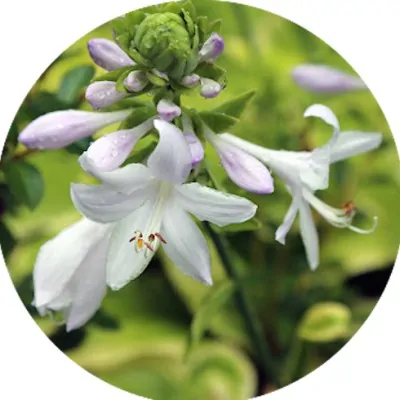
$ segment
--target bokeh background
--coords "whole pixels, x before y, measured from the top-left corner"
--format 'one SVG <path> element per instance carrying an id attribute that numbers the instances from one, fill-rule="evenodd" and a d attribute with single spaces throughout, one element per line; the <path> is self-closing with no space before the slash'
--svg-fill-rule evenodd
<path id="1" fill-rule="evenodd" d="M 323 63 L 354 74 L 351 67 L 329 46 L 299 26 L 267 12 L 241 5 L 205 0 L 194 1 L 200 14 L 206 15 L 211 19 L 222 18 L 226 50 L 218 61 L 228 72 L 228 87 L 217 99 L 205 100 L 199 97 L 186 97 L 183 103 L 201 110 L 211 108 L 245 91 L 257 88 L 257 94 L 232 133 L 274 149 L 301 150 L 310 149 L 326 141 L 331 132 L 323 123 L 302 118 L 304 110 L 313 103 L 322 103 L 332 108 L 340 120 L 343 130 L 380 131 L 384 136 L 383 145 L 376 151 L 336 164 L 332 167 L 330 188 L 318 194 L 322 199 L 339 208 L 351 199 L 359 209 L 358 225 L 367 227 L 373 215 L 380 217 L 377 230 L 372 235 L 362 235 L 330 226 L 316 215 L 321 242 L 321 264 L 316 272 L 310 272 L 296 225 L 289 235 L 286 247 L 274 241 L 274 233 L 292 200 L 279 182 L 272 196 L 247 195 L 228 180 L 211 150 L 207 153 L 217 180 L 230 192 L 246 195 L 259 205 L 256 222 L 224 230 L 230 245 L 230 254 L 241 275 L 240 283 L 246 290 L 270 351 L 274 374 L 265 374 L 231 294 L 232 290 L 212 246 L 214 287 L 208 288 L 183 275 L 159 252 L 142 276 L 118 292 L 109 292 L 101 309 L 87 325 L 69 333 L 49 319 L 38 317 L 32 305 L 32 270 L 39 247 L 79 217 L 69 198 L 69 182 L 90 182 L 90 178 L 78 167 L 77 156 L 90 144 L 90 139 L 80 141 L 63 150 L 38 152 L 27 150 L 17 144 L 17 134 L 28 122 L 45 113 L 59 109 L 77 108 L 91 109 L 84 99 L 84 89 L 95 74 L 102 73 L 90 60 L 86 47 L 87 41 L 95 37 L 111 38 L 110 25 L 104 24 L 77 41 L 54 61 L 33 86 L 24 101 L 10 130 L 0 165 L 0 234 L 1 246 L 11 277 L 30 315 L 55 345 L 76 363 L 100 378 L 127 391 L 157 400 L 180 399 L 241 400 L 267 393 L 302 377 L 325 362 L 346 344 L 371 313 L 389 278 L 398 251 L 400 232 L 398 155 L 387 123 L 373 95 L 367 91 L 337 95 L 314 94 L 297 87 L 291 77 L 291 69 L 301 63 Z"/>

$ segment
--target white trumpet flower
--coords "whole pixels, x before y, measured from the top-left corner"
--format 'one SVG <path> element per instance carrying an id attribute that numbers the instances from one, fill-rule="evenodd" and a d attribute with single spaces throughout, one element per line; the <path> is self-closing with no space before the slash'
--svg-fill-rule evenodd
<path id="1" fill-rule="evenodd" d="M 85 152 L 80 159 L 81 166 L 87 171 L 103 182 L 99 185 L 71 184 L 71 197 L 76 207 L 83 215 L 91 220 L 104 224 L 110 229 L 106 262 L 106 282 L 114 290 L 118 290 L 142 273 L 161 244 L 169 258 L 182 272 L 206 284 L 212 284 L 209 252 L 206 241 L 200 230 L 187 213 L 191 213 L 201 221 L 205 220 L 220 226 L 243 222 L 253 217 L 257 207 L 250 201 L 241 197 L 227 194 L 193 183 L 184 184 L 192 167 L 192 158 L 189 145 L 181 131 L 169 122 L 157 120 L 153 123 L 160 135 L 159 143 L 147 161 L 147 166 L 140 164 L 132 164 L 107 173 L 94 168 Z"/>
<path id="2" fill-rule="evenodd" d="M 305 113 L 306 117 L 314 116 L 320 118 L 333 127 L 333 135 L 327 144 L 310 152 L 306 151 L 301 152 L 272 150 L 254 144 L 229 134 L 218 135 L 220 139 L 243 150 L 257 158 L 271 168 L 286 183 L 287 187 L 293 198 L 292 202 L 281 226 L 277 229 L 275 239 L 284 245 L 286 235 L 292 226 L 297 215 L 299 212 L 299 220 L 300 232 L 305 248 L 308 262 L 311 268 L 315 269 L 319 263 L 319 242 L 317 230 L 312 215 L 310 206 L 314 208 L 322 217 L 335 227 L 346 228 L 358 233 L 372 233 L 377 226 L 377 217 L 374 217 L 373 225 L 370 229 L 364 230 L 353 226 L 352 221 L 356 213 L 354 205 L 349 203 L 342 209 L 336 209 L 324 203 L 313 194 L 317 190 L 326 189 L 329 184 L 329 170 L 332 163 L 375 149 L 380 145 L 382 138 L 381 133 L 351 131 L 341 132 L 338 120 L 334 114 L 328 107 L 316 104 L 308 108 Z"/>

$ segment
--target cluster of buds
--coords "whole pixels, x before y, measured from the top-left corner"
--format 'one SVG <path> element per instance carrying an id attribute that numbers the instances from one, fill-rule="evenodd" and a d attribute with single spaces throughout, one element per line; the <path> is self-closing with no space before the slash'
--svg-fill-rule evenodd
<path id="1" fill-rule="evenodd" d="M 226 85 L 225 71 L 214 63 L 225 47 L 221 36 L 217 33 L 220 27 L 220 21 L 209 22 L 205 16 L 197 17 L 191 1 L 170 3 L 165 6 L 157 6 L 129 13 L 113 22 L 113 30 L 115 42 L 105 39 L 92 39 L 88 45 L 89 52 L 95 63 L 109 72 L 97 77 L 87 90 L 86 97 L 94 109 L 100 109 L 111 105 L 122 99 L 148 93 L 152 94 L 156 102 L 165 100 L 159 107 L 162 111 L 166 105 L 166 121 L 178 116 L 176 108 L 171 114 L 171 109 L 181 94 L 200 88 L 200 95 L 206 98 L 215 98 Z"/>

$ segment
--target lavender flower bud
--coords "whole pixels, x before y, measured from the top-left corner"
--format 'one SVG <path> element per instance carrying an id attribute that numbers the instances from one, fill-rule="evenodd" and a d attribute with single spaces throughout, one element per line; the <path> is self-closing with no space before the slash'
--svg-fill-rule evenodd
<path id="1" fill-rule="evenodd" d="M 204 156 L 204 150 L 203 146 L 201 142 L 196 135 L 190 132 L 184 132 L 184 135 L 186 140 L 189 145 L 192 158 L 192 168 L 194 168 L 203 160 Z"/>
<path id="2" fill-rule="evenodd" d="M 188 75 L 182 78 L 184 79 L 181 80 L 181 84 L 189 88 L 193 88 L 197 86 L 200 82 L 200 76 L 196 74 L 191 74 L 193 75 Z"/>
<path id="3" fill-rule="evenodd" d="M 145 73 L 142 71 L 133 71 L 129 73 L 129 74 L 124 81 L 124 82 L 126 89 L 132 92 L 139 92 L 143 90 L 146 86 L 148 84 L 148 80 Z"/>
<path id="4" fill-rule="evenodd" d="M 181 108 L 171 101 L 166 99 L 162 99 L 157 105 L 157 111 L 161 119 L 166 121 L 170 121 L 177 117 L 181 115 Z"/>
<path id="5" fill-rule="evenodd" d="M 85 95 L 86 99 L 95 110 L 101 108 L 106 107 L 118 101 L 127 96 L 127 93 L 118 92 L 116 88 L 116 83 L 111 81 L 99 81 L 91 84 L 87 87 Z"/>
<path id="6" fill-rule="evenodd" d="M 223 52 L 224 48 L 224 41 L 222 37 L 215 33 L 212 33 L 211 35 L 204 44 L 199 53 L 200 62 L 205 61 L 213 61 Z"/>
<path id="7" fill-rule="evenodd" d="M 102 128 L 125 119 L 132 110 L 125 110 L 113 112 L 101 113 L 77 110 L 64 110 L 49 113 L 38 118 L 31 122 L 20 134 L 18 140 L 28 148 L 47 149 L 54 149 L 61 148 L 83 138 L 89 137 Z"/>
<path id="8" fill-rule="evenodd" d="M 92 59 L 96 64 L 105 69 L 109 71 L 117 69 L 122 67 L 131 65 L 135 65 L 134 61 L 115 43 L 107 39 L 100 38 L 90 39 L 87 46 L 89 53 Z"/>
<path id="9" fill-rule="evenodd" d="M 367 88 L 365 84 L 361 79 L 328 66 L 313 64 L 307 64 L 301 65 L 293 69 L 292 75 L 295 82 L 300 86 L 307 90 L 315 92 L 326 93 L 335 93 L 346 92 L 354 90 L 366 89 Z"/>
<path id="10" fill-rule="evenodd" d="M 222 85 L 215 81 L 211 79 L 206 78 L 202 78 L 201 81 L 201 86 L 202 84 L 200 95 L 201 93 L 201 96 L 208 99 L 217 97 L 223 88 Z"/>

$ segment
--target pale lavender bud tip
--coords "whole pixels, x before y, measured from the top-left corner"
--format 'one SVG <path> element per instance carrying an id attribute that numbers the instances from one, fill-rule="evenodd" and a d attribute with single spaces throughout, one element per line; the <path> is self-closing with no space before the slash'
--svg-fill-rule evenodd
<path id="1" fill-rule="evenodd" d="M 92 59 L 96 64 L 105 69 L 109 71 L 117 69 L 126 66 L 131 65 L 135 65 L 134 61 L 120 48 L 117 44 L 110 40 L 101 38 L 90 39 L 87 46 L 89 53 Z"/>
<path id="2" fill-rule="evenodd" d="M 201 89 L 201 93 L 200 91 L 201 96 L 208 99 L 217 97 L 222 90 L 223 89 L 222 85 L 215 81 L 207 78 L 202 78 L 201 81 L 202 86 Z"/>
<path id="3" fill-rule="evenodd" d="M 240 187 L 250 192 L 261 194 L 271 194 L 274 190 L 274 184 L 273 179 L 269 171 L 261 162 L 251 155 L 244 151 L 232 145 L 221 140 L 214 140 L 213 144 L 220 158 L 221 164 L 226 171 L 231 180 Z"/>
<path id="4" fill-rule="evenodd" d="M 199 53 L 200 60 L 203 61 L 215 60 L 223 51 L 224 49 L 224 42 L 223 38 L 219 35 L 215 33 L 214 32 L 204 44 Z"/>
<path id="5" fill-rule="evenodd" d="M 194 168 L 203 160 L 204 156 L 204 149 L 202 144 L 195 134 L 191 133 L 184 133 L 185 137 L 186 140 L 189 145 L 190 150 L 192 158 L 192 168 Z"/>
<path id="6" fill-rule="evenodd" d="M 99 81 L 91 84 L 87 87 L 85 95 L 86 99 L 91 105 L 95 109 L 99 109 L 110 105 L 118 101 L 127 96 L 127 94 L 120 92 L 116 90 L 116 83 L 111 81 Z"/>
<path id="7" fill-rule="evenodd" d="M 77 110 L 65 110 L 61 111 L 56 111 L 42 116 L 31 122 L 20 134 L 18 138 L 19 142 L 29 148 L 44 149 L 54 149 L 61 148 L 81 139 L 91 136 L 100 129 L 113 123 L 123 120 L 128 115 L 130 111 L 126 110 L 109 113 L 99 113 Z"/>
<path id="8" fill-rule="evenodd" d="M 163 99 L 157 105 L 157 111 L 159 115 L 160 118 L 165 121 L 171 121 L 175 118 L 180 116 L 181 115 L 181 111 L 180 107 L 176 105 L 176 104 L 169 100 Z"/>
<path id="9" fill-rule="evenodd" d="M 328 66 L 315 64 L 303 64 L 305 65 L 300 65 L 294 68 L 292 72 L 292 77 L 297 84 L 307 90 L 323 93 L 335 93 L 346 92 L 354 90 L 366 89 L 367 88 L 365 84 L 361 79 Z"/>
<path id="10" fill-rule="evenodd" d="M 183 77 L 181 84 L 187 87 L 192 88 L 196 86 L 200 83 L 200 76 L 196 74 L 194 74 Z"/>
<path id="11" fill-rule="evenodd" d="M 132 92 L 139 92 L 143 90 L 146 86 L 148 84 L 148 80 L 144 72 L 142 71 L 133 71 L 125 78 L 124 82 L 126 89 Z"/>

